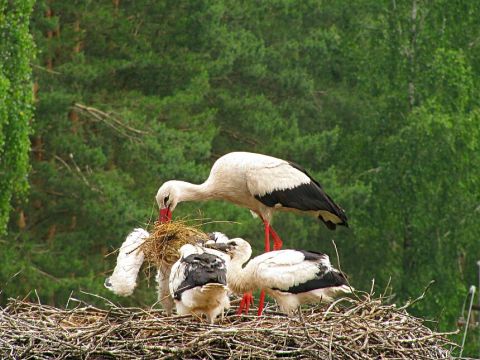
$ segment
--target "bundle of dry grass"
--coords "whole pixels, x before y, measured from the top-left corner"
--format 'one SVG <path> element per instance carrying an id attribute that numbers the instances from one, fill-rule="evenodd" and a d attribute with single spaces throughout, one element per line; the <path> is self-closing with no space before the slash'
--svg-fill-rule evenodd
<path id="1" fill-rule="evenodd" d="M 194 244 L 201 240 L 205 240 L 208 238 L 207 234 L 200 230 L 199 226 L 191 225 L 187 225 L 187 222 L 182 220 L 171 221 L 164 223 L 156 222 L 152 230 L 150 230 L 150 235 L 140 247 L 143 252 L 147 262 L 154 265 L 158 268 L 163 267 L 170 267 L 179 259 L 179 255 L 178 251 L 182 245 L 189 243 Z"/>
<path id="2" fill-rule="evenodd" d="M 219 324 L 211 325 L 186 317 L 166 317 L 160 310 L 146 310 L 135 308 L 121 308 L 111 304 L 106 311 L 78 302 L 77 307 L 69 310 L 15 300 L 11 300 L 5 308 L 0 310 L 0 357 L 31 359 L 55 358 L 59 359 L 72 358 L 105 359 L 117 358 L 128 359 L 140 358 L 144 359 L 251 358 L 259 359 L 284 358 L 355 359 L 451 359 L 451 351 L 456 345 L 445 338 L 447 334 L 435 332 L 425 326 L 423 321 L 408 314 L 406 308 L 383 304 L 382 300 L 367 294 L 360 299 L 344 299 L 329 306 L 307 309 L 298 317 L 290 318 L 275 312 L 267 307 L 263 317 L 227 315 Z"/>

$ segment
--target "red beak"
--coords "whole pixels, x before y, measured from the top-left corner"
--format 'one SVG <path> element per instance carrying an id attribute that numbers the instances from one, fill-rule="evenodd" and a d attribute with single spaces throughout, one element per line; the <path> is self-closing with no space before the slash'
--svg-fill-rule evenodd
<path id="1" fill-rule="evenodd" d="M 159 212 L 159 217 L 158 221 L 161 223 L 169 222 L 170 221 L 172 217 L 172 213 L 169 208 L 161 208 Z"/>

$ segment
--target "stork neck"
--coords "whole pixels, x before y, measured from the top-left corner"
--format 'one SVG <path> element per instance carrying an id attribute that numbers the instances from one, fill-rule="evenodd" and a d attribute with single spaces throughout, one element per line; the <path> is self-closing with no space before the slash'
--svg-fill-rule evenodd
<path id="1" fill-rule="evenodd" d="M 177 202 L 190 201 L 207 200 L 213 197 L 208 187 L 204 183 L 199 185 L 190 183 L 183 181 L 176 181 L 175 185 L 179 191 L 178 192 L 179 201 Z"/>
<path id="2" fill-rule="evenodd" d="M 233 258 L 230 262 L 227 274 L 227 282 L 232 291 L 239 294 L 253 290 L 252 283 L 250 276 L 251 275 L 248 267 L 241 267 L 248 259 L 243 259 Z"/>

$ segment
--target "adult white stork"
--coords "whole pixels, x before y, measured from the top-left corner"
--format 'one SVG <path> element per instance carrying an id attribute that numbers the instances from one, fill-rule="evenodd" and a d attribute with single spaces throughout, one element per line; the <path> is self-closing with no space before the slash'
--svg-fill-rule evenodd
<path id="1" fill-rule="evenodd" d="M 274 211 L 278 210 L 305 213 L 317 217 L 331 230 L 335 229 L 337 225 L 347 226 L 347 218 L 344 212 L 325 192 L 320 184 L 315 180 L 301 167 L 291 162 L 265 155 L 246 152 L 232 152 L 221 157 L 214 163 L 209 176 L 205 182 L 198 185 L 176 180 L 167 181 L 159 189 L 156 196 L 156 200 L 159 207 L 159 221 L 169 221 L 173 211 L 180 202 L 200 200 L 222 199 L 247 208 L 262 219 L 265 229 L 265 251 L 270 251 L 270 234 L 274 240 L 274 250 L 282 249 L 282 241 L 270 225 Z M 260 298 L 259 315 L 263 309 L 264 291 Z M 240 309 L 241 312 L 244 305 L 242 301 Z"/>
<path id="2" fill-rule="evenodd" d="M 198 315 L 205 314 L 210 322 L 213 323 L 218 315 L 223 312 L 224 309 L 229 307 L 228 289 L 226 285 L 226 263 L 223 255 L 219 256 L 198 246 L 187 244 L 180 248 L 181 258 L 172 266 L 169 284 L 170 292 L 175 302 L 178 315 L 184 315 L 191 314 Z"/>
<path id="3" fill-rule="evenodd" d="M 301 250 L 278 250 L 262 254 L 248 261 L 252 253 L 250 244 L 243 239 L 238 238 L 229 240 L 225 243 L 218 243 L 210 245 L 215 248 L 225 250 L 231 257 L 227 270 L 227 284 L 230 290 L 235 293 L 243 293 L 259 289 L 265 289 L 267 293 L 275 299 L 281 311 L 290 315 L 302 304 L 325 302 L 331 302 L 337 295 L 349 293 L 353 290 L 348 284 L 344 274 L 332 267 L 328 255 L 316 252 Z M 247 262 L 246 266 L 242 267 Z"/>

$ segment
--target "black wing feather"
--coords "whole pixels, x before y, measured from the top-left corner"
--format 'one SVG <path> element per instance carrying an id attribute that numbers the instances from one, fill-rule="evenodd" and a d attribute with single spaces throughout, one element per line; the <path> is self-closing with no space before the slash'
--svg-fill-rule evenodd
<path id="1" fill-rule="evenodd" d="M 276 204 L 280 204 L 284 207 L 305 211 L 319 211 L 317 210 L 327 211 L 337 216 L 342 222 L 338 224 L 348 226 L 346 214 L 325 192 L 320 184 L 308 174 L 306 170 L 293 162 L 289 162 L 289 165 L 300 171 L 309 177 L 311 181 L 308 183 L 302 184 L 294 188 L 288 189 L 276 190 L 263 196 L 255 195 L 255 198 L 268 207 L 275 207 Z M 329 229 L 335 229 L 336 225 L 330 221 L 326 221 L 320 216 L 319 218 L 324 222 Z"/>
<path id="2" fill-rule="evenodd" d="M 327 255 L 323 253 L 314 251 L 304 250 L 294 250 L 300 252 L 304 255 L 304 259 L 308 261 L 313 261 L 317 262 L 320 261 L 326 257 Z"/>
<path id="3" fill-rule="evenodd" d="M 318 289 L 347 285 L 347 280 L 344 274 L 340 272 L 334 271 L 330 271 L 320 276 L 316 276 L 315 278 L 287 289 L 275 289 L 277 290 L 294 294 L 302 293 Z"/>
<path id="4" fill-rule="evenodd" d="M 182 259 L 183 262 L 187 264 L 185 278 L 173 295 L 175 300 L 180 300 L 183 292 L 198 286 L 202 286 L 211 283 L 218 283 L 226 286 L 226 268 L 224 260 L 213 254 L 204 253 L 202 254 L 192 254 Z"/>

